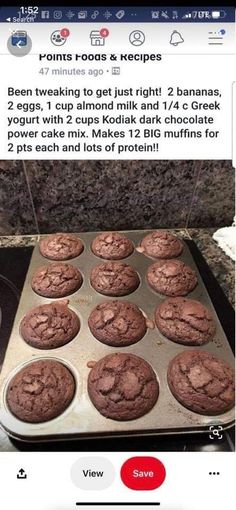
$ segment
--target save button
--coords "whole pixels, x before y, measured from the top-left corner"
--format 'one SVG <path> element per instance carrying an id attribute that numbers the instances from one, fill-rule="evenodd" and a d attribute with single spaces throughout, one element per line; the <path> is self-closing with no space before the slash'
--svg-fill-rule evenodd
<path id="1" fill-rule="evenodd" d="M 161 461 L 153 457 L 133 457 L 129 459 L 122 465 L 120 474 L 123 483 L 129 488 L 133 490 L 153 490 L 161 486 L 165 479 L 166 475 L 165 467 Z"/>

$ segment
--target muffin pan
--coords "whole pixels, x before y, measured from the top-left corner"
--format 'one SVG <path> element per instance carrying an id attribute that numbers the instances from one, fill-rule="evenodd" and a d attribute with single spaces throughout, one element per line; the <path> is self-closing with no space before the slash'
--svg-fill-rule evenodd
<path id="1" fill-rule="evenodd" d="M 91 243 L 99 232 L 78 234 L 84 245 L 84 249 L 80 256 L 68 261 L 80 270 L 83 277 L 83 283 L 79 290 L 68 296 L 70 308 L 76 312 L 80 320 L 81 326 L 75 338 L 67 344 L 56 349 L 42 350 L 34 348 L 27 344 L 20 335 L 19 328 L 22 318 L 28 311 L 36 306 L 59 300 L 39 296 L 31 288 L 32 277 L 38 267 L 52 262 L 42 256 L 37 245 L 34 249 L 11 335 L 0 378 L 0 421 L 2 426 L 10 436 L 27 441 L 46 441 L 119 435 L 172 434 L 192 432 L 206 432 L 212 424 L 221 425 L 225 430 L 234 423 L 234 409 L 217 416 L 204 416 L 188 410 L 175 399 L 167 385 L 167 370 L 169 362 L 180 352 L 192 348 L 175 343 L 163 336 L 156 327 L 154 329 L 148 328 L 146 333 L 140 341 L 127 347 L 112 347 L 99 342 L 92 334 L 88 326 L 88 317 L 95 306 L 104 301 L 118 299 L 135 303 L 149 320 L 154 322 L 154 313 L 156 308 L 166 297 L 157 293 L 150 288 L 146 280 L 147 269 L 155 260 L 135 250 L 131 255 L 123 260 L 137 271 L 141 281 L 139 287 L 132 293 L 123 297 L 110 297 L 100 294 L 93 289 L 90 283 L 90 275 L 92 267 L 106 261 L 94 255 L 91 250 Z M 142 417 L 134 420 L 121 422 L 105 418 L 96 409 L 90 401 L 87 390 L 87 381 L 90 370 L 89 364 L 115 352 L 133 353 L 147 361 L 156 373 L 160 391 L 159 397 L 152 410 Z M 37 424 L 26 423 L 16 418 L 9 410 L 6 400 L 7 387 L 13 376 L 26 364 L 39 359 L 47 359 L 58 360 L 71 370 L 76 382 L 76 391 L 73 399 L 66 411 L 56 418 L 46 422 Z M 184 248 L 179 258 L 197 272 L 198 286 L 187 297 L 200 301 L 212 311 L 216 326 L 216 331 L 213 341 L 195 349 L 204 349 L 228 362 L 234 367 L 234 358 L 230 347 L 203 282 L 188 247 L 183 240 Z M 152 231 L 124 231 L 137 248 L 144 236 Z"/>

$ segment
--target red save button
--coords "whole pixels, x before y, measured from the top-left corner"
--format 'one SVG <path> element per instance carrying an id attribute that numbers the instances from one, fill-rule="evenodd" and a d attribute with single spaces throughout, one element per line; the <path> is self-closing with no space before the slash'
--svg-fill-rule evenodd
<path id="1" fill-rule="evenodd" d="M 161 461 L 153 457 L 132 457 L 123 464 L 121 468 L 121 478 L 123 483 L 129 488 L 133 490 L 153 490 L 161 486 L 165 479 L 166 475 L 165 468 Z"/>

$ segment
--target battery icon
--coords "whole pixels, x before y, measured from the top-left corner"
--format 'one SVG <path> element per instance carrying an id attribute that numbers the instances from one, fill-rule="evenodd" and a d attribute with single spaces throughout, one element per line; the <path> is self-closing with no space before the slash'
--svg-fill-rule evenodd
<path id="1" fill-rule="evenodd" d="M 218 19 L 222 18 L 221 19 L 225 18 L 227 14 L 226 11 L 222 10 L 218 11 L 212 11 L 211 14 L 212 18 L 214 19 Z"/>

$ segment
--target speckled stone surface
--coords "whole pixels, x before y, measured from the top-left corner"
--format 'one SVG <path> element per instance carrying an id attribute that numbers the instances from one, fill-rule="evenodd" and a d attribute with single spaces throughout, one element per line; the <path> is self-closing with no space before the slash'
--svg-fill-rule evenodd
<path id="1" fill-rule="evenodd" d="M 205 259 L 217 280 L 218 281 L 232 306 L 235 306 L 235 268 L 234 261 L 230 257 L 226 255 L 213 239 L 212 236 L 217 229 L 214 228 L 210 229 L 187 229 L 190 236 L 195 242 Z"/>
<path id="2" fill-rule="evenodd" d="M 33 205 L 32 204 L 22 162 L 20 161 L 0 161 L 0 235 L 23 234 L 37 234 L 37 229 L 34 217 Z"/>
<path id="3" fill-rule="evenodd" d="M 230 161 L 194 161 L 190 160 L 126 161 L 93 161 L 89 160 L 83 161 L 33 161 L 0 161 L 0 235 L 46 233 L 61 231 L 79 231 L 94 230 L 154 228 L 220 227 L 228 225 L 232 222 L 234 211 L 234 170 Z"/>
<path id="4" fill-rule="evenodd" d="M 40 233 L 48 233 L 60 230 L 69 231 L 104 230 L 115 229 L 164 228 L 170 226 L 174 228 L 184 227 L 188 216 L 197 174 L 193 161 L 114 161 L 26 161 L 26 166 L 39 225 Z"/>
<path id="5" fill-rule="evenodd" d="M 235 203 L 234 199 L 235 183 L 235 170 L 232 166 L 231 161 L 202 161 L 200 164 L 200 169 L 188 220 L 187 228 L 210 227 L 228 226 L 232 223 L 235 212 Z"/>
<path id="6" fill-rule="evenodd" d="M 3 247 L 20 247 L 35 246 L 35 245 L 41 236 L 35 235 L 28 235 L 24 236 L 20 235 L 17 235 L 13 236 L 0 236 L 0 248 Z"/>

